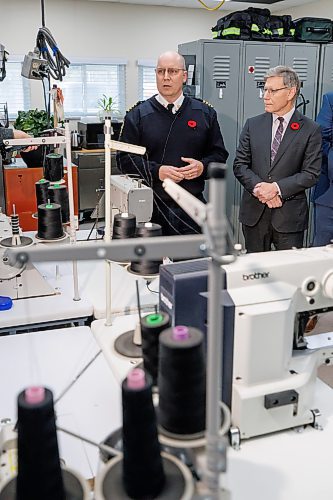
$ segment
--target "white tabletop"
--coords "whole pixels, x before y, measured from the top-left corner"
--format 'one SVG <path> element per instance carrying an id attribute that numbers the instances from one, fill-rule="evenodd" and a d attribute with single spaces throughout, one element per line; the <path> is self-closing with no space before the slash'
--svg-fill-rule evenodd
<path id="1" fill-rule="evenodd" d="M 74 301 L 73 266 L 72 262 L 50 263 L 33 263 L 37 269 L 51 286 L 57 291 L 56 295 L 42 297 L 14 300 L 12 309 L 5 311 L 0 311 L 0 328 L 7 328 L 24 325 L 28 325 L 61 320 L 82 318 L 90 316 L 100 319 L 106 317 L 106 266 L 105 261 L 79 261 L 77 264 L 80 301 Z M 159 283 L 158 278 L 153 278 L 147 287 L 147 280 L 129 273 L 124 267 L 116 263 L 112 263 L 111 278 L 111 301 L 112 313 L 116 315 L 128 314 L 137 311 L 136 281 L 138 281 L 141 306 L 144 311 L 151 311 L 158 302 L 158 289 Z M 32 232 L 26 235 L 33 236 Z"/>
<path id="2" fill-rule="evenodd" d="M 0 419 L 8 417 L 16 422 L 16 402 L 18 393 L 28 386 L 39 384 L 45 386 L 53 391 L 54 399 L 70 384 L 85 365 L 92 359 L 99 350 L 89 327 L 77 327 L 0 337 L 0 370 L 1 390 Z M 100 442 L 113 430 L 121 426 L 121 401 L 120 386 L 115 380 L 103 356 L 99 355 L 96 359 L 55 406 L 58 425 L 71 431 Z M 98 449 L 66 434 L 58 432 L 60 455 L 68 465 L 79 471 L 87 478 L 93 477 L 96 473 L 98 465 Z"/>

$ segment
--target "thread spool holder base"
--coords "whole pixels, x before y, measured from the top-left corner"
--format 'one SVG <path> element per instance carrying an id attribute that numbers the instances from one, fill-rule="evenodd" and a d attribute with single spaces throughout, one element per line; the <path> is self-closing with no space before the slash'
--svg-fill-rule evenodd
<path id="1" fill-rule="evenodd" d="M 5 248 L 19 248 L 32 245 L 34 243 L 32 238 L 20 235 L 21 244 L 19 245 L 13 245 L 12 242 L 12 237 L 5 238 L 0 241 L 0 246 L 4 247 Z"/>
<path id="2" fill-rule="evenodd" d="M 197 471 L 197 465 L 196 454 L 192 449 L 188 448 L 183 448 L 166 445 L 161 443 L 161 450 L 169 454 L 174 456 L 184 463 L 192 472 L 193 477 L 194 477 L 198 480 L 200 479 L 199 475 Z M 123 447 L 122 440 L 122 428 L 119 428 L 110 434 L 102 443 L 113 448 L 122 452 Z M 103 463 L 106 463 L 110 460 L 116 456 L 112 455 L 103 450 L 100 450 L 100 458 Z"/>
<path id="3" fill-rule="evenodd" d="M 134 330 L 131 330 L 124 333 L 117 337 L 114 343 L 114 350 L 119 354 L 126 357 L 133 358 L 142 358 L 142 351 L 141 346 L 136 345 L 133 341 L 134 335 Z"/>
<path id="4" fill-rule="evenodd" d="M 63 479 L 66 498 L 76 498 L 82 500 L 89 500 L 90 494 L 86 480 L 77 472 L 66 467 L 62 468 L 62 475 Z M 10 479 L 7 483 L 3 483 L 1 488 L 0 495 L 0 500 L 16 500 L 16 475 L 14 478 Z"/>
<path id="5" fill-rule="evenodd" d="M 161 500 L 171 500 L 180 499 L 189 500 L 193 498 L 194 490 L 193 478 L 190 470 L 177 458 L 162 451 L 163 466 L 166 476 L 166 482 L 162 492 L 157 496 Z M 107 500 L 115 498 L 125 500 L 130 500 L 130 498 L 125 492 L 123 487 L 122 472 L 122 457 L 117 456 L 108 462 L 101 474 L 96 477 L 95 484 L 95 498 L 98 500 L 103 499 Z"/>

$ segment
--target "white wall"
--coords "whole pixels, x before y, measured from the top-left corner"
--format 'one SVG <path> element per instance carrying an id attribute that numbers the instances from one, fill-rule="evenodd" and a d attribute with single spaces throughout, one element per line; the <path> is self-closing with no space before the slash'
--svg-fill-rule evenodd
<path id="1" fill-rule="evenodd" d="M 137 101 L 137 68 L 136 61 L 141 58 L 148 59 L 156 59 L 160 53 L 166 50 L 177 50 L 178 44 L 202 38 L 211 38 L 211 27 L 215 25 L 217 19 L 228 13 L 222 9 L 215 12 L 210 12 L 204 9 L 192 9 L 165 7 L 153 7 L 105 2 L 93 2 L 86 0 L 45 0 L 45 24 L 50 30 L 63 54 L 69 59 L 73 58 L 116 57 L 124 58 L 128 60 L 126 96 L 128 108 Z M 40 0 L 0 0 L 1 24 L 0 41 L 12 55 L 23 55 L 34 48 L 37 32 L 41 24 Z M 280 13 L 292 14 L 293 18 L 306 16 L 333 17 L 332 0 L 321 0 L 304 6 L 287 9 Z M 31 82 L 32 107 L 43 107 L 42 86 L 41 82 Z"/>
<path id="2" fill-rule="evenodd" d="M 136 61 L 141 58 L 148 59 L 156 59 L 161 52 L 168 50 L 176 50 L 179 43 L 204 38 L 211 38 L 211 28 L 224 13 L 220 11 L 212 13 L 202 9 L 192 9 L 118 4 L 106 2 L 91 2 L 87 0 L 45 0 L 45 24 L 49 28 L 61 51 L 69 60 L 74 57 L 119 57 L 127 59 L 127 108 L 138 100 L 137 85 L 137 68 Z M 23 55 L 34 48 L 37 32 L 41 24 L 40 0 L 0 0 L 1 24 L 0 41 L 10 53 Z M 43 107 L 42 88 L 41 82 L 32 82 L 32 107 Z"/>
<path id="3" fill-rule="evenodd" d="M 286 9 L 275 14 L 287 14 L 291 15 L 293 19 L 304 17 L 312 17 L 333 18 L 333 0 L 320 0 L 315 2 L 309 3 L 303 6 L 290 8 L 291 9 Z"/>

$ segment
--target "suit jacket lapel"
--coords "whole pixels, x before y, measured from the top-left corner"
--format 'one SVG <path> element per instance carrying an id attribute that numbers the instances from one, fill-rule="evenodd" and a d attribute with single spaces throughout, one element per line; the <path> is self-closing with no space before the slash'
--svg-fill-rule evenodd
<path id="1" fill-rule="evenodd" d="M 304 123 L 302 115 L 296 109 L 291 118 L 279 147 L 273 163 L 271 166 L 271 169 L 275 167 L 278 162 L 282 157 L 287 150 L 291 145 L 298 135 L 299 130 L 301 129 Z M 295 124 L 295 129 L 292 128 L 291 124 Z"/>

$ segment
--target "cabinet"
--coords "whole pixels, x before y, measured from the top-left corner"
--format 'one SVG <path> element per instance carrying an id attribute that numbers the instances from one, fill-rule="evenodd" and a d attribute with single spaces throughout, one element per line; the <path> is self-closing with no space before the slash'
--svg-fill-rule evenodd
<path id="1" fill-rule="evenodd" d="M 9 165 L 4 166 L 4 184 L 5 192 L 6 214 L 9 215 L 13 213 L 13 205 L 15 205 L 15 212 L 19 215 L 20 223 L 20 227 L 25 231 L 37 230 L 38 226 L 38 220 L 32 217 L 37 211 L 36 193 L 35 188 L 35 183 L 43 177 L 43 171 L 42 167 L 34 168 L 28 168 L 24 165 L 23 161 L 17 160 L 17 164 Z M 74 204 L 74 209 L 76 216 L 78 213 L 78 200 L 77 177 L 77 166 L 72 166 L 73 182 Z M 67 173 L 65 168 L 65 174 L 64 179 L 67 185 Z"/>

